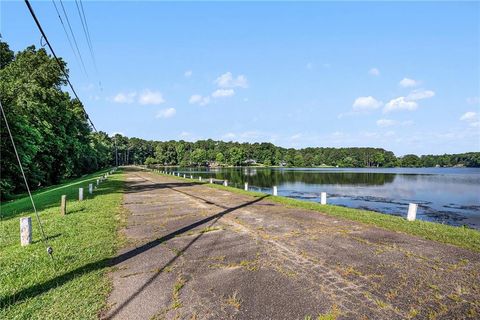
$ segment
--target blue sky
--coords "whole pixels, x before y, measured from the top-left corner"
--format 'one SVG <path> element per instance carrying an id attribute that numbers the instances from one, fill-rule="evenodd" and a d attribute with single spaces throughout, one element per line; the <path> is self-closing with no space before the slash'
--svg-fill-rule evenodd
<path id="1" fill-rule="evenodd" d="M 451 153 L 480 150 L 480 2 L 407 2 L 399 3 L 377 2 L 240 3 L 222 2 L 199 3 L 125 2 L 97 2 L 83 1 L 98 67 L 98 75 L 93 65 L 74 2 L 64 2 L 87 69 L 87 76 L 75 58 L 51 1 L 31 2 L 57 54 L 68 62 L 72 81 L 98 130 L 157 140 L 183 139 L 190 141 L 209 138 L 247 142 L 271 142 L 284 147 L 331 146 L 365 146 L 382 147 L 399 154 Z M 31 44 L 40 45 L 40 36 L 23 2 L 1 2 L 1 34 L 14 51 L 18 51 Z"/>

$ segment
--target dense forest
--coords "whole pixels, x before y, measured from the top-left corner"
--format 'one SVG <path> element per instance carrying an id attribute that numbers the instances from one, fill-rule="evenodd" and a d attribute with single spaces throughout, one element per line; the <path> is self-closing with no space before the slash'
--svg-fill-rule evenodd
<path id="1" fill-rule="evenodd" d="M 448 155 L 426 155 L 419 157 L 415 155 L 395 156 L 393 152 L 378 148 L 320 148 L 288 149 L 276 146 L 270 143 L 246 143 L 215 141 L 210 139 L 193 142 L 181 141 L 149 141 L 137 138 L 129 138 L 118 134 L 111 137 L 103 132 L 94 132 L 87 121 L 82 104 L 61 89 L 67 83 L 59 67 L 43 48 L 38 50 L 33 46 L 15 54 L 5 42 L 0 42 L 0 98 L 18 150 L 28 181 L 33 189 L 57 183 L 64 179 L 79 176 L 108 166 L 131 164 L 195 166 L 229 166 L 252 165 L 302 167 L 327 166 L 352 167 L 394 167 L 398 166 L 413 167 L 454 166 L 480 167 L 480 152 Z M 23 192 L 25 188 L 9 136 L 2 116 L 1 125 L 1 142 L 0 191 L 2 199 L 8 198 L 13 194 Z"/>

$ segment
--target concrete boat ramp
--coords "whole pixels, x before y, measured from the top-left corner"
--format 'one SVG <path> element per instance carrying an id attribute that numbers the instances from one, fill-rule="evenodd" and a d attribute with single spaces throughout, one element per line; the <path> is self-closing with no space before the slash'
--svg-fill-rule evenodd
<path id="1" fill-rule="evenodd" d="M 101 317 L 109 319 L 372 319 L 478 319 L 480 312 L 480 254 L 464 249 L 333 217 L 312 211 L 288 207 L 269 201 L 269 196 L 257 197 L 242 195 L 189 182 L 183 179 L 130 169 L 126 173 L 126 188 L 123 207 L 128 211 L 126 225 L 122 231 L 127 243 L 112 262 L 113 289 L 108 300 L 108 308 Z"/>

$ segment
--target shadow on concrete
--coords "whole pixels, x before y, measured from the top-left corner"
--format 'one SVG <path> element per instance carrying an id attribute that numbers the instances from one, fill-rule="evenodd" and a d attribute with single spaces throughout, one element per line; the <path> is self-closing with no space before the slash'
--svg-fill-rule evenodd
<path id="1" fill-rule="evenodd" d="M 217 222 L 223 216 L 234 211 L 248 206 L 260 201 L 270 195 L 266 195 L 234 207 L 228 208 L 218 213 L 195 222 L 159 238 L 151 241 L 143 245 L 111 259 L 104 259 L 90 263 L 59 276 L 42 283 L 31 286 L 9 296 L 0 297 L 0 308 L 5 308 L 6 306 L 19 303 L 25 300 L 42 294 L 52 289 L 62 285 L 81 275 L 102 269 L 110 266 L 115 266 L 123 262 L 147 251 L 179 235 L 189 231 L 201 225 L 211 222 L 210 226 Z M 170 260 L 139 289 L 128 299 L 108 314 L 107 319 L 116 315 L 147 287 L 165 268 L 169 266 L 194 243 L 204 234 L 200 233 Z M 143 188 L 137 188 L 136 193 L 144 190 L 148 190 L 149 186 L 143 186 Z M 190 183 L 178 183 L 179 187 L 187 186 Z M 170 184 L 160 184 L 156 183 L 157 189 L 159 185 L 164 186 Z M 171 186 L 166 188 L 170 188 L 175 191 L 180 192 Z M 132 184 L 126 188 L 133 189 Z M 224 208 L 222 206 L 215 204 L 216 206 Z M 192 196 L 187 193 L 181 192 L 187 195 Z M 125 192 L 132 192 L 130 189 Z M 194 186 L 199 184 L 190 184 Z M 208 200 L 200 198 L 204 201 Z"/>

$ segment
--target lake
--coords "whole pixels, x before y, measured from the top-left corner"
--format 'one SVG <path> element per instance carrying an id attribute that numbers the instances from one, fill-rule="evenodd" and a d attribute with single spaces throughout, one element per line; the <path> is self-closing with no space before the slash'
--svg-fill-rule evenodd
<path id="1" fill-rule="evenodd" d="M 417 219 L 426 220 L 458 226 L 465 225 L 480 230 L 480 168 L 268 168 L 240 167 L 238 168 L 167 168 L 167 170 L 196 175 L 205 178 L 228 179 L 229 185 L 243 189 L 245 181 L 249 183 L 250 190 L 271 193 L 274 185 L 278 186 L 278 194 L 287 197 L 309 201 L 320 202 L 320 192 L 327 192 L 329 204 L 369 210 L 406 217 L 409 202 L 418 203 Z"/>

